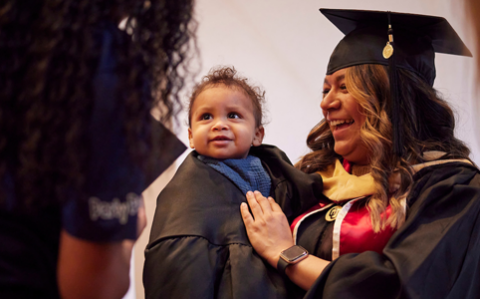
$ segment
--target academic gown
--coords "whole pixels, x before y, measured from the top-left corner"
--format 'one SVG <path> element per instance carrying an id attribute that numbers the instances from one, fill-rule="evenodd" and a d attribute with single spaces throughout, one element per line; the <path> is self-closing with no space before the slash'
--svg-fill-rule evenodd
<path id="1" fill-rule="evenodd" d="M 369 299 L 382 298 L 428 298 L 469 299 L 480 298 L 480 174 L 478 169 L 469 164 L 455 162 L 426 167 L 413 176 L 414 184 L 407 198 L 407 212 L 405 224 L 394 233 L 381 253 L 367 251 L 356 254 L 352 253 L 343 255 L 336 259 L 325 269 L 306 295 L 306 299 L 315 298 Z"/>
<path id="2" fill-rule="evenodd" d="M 253 249 L 248 239 L 240 211 L 240 204 L 246 201 L 246 197 L 235 184 L 223 175 L 196 158 L 198 154 L 193 151 L 179 168 L 172 180 L 159 195 L 149 243 L 146 249 L 143 279 L 147 298 L 243 298 L 247 299 L 264 298 L 288 298 L 287 285 L 292 283 L 282 278 L 275 269 L 262 259 Z M 263 145 L 251 149 L 250 154 L 259 157 L 272 180 L 271 194 L 282 208 L 290 221 L 323 198 L 321 177 L 317 174 L 306 174 L 294 168 L 284 153 L 272 146 Z"/>

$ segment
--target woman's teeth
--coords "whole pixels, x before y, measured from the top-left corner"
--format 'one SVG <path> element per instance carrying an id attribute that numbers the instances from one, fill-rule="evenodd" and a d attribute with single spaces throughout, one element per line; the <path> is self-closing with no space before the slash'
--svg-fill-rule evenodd
<path id="1" fill-rule="evenodd" d="M 331 127 L 336 127 L 340 126 L 344 124 L 350 124 L 354 122 L 354 120 L 334 120 L 329 122 Z"/>

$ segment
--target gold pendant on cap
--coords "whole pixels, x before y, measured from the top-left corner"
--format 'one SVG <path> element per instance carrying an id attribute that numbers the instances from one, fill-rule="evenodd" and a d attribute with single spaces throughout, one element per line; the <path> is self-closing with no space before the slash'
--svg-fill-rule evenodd
<path id="1" fill-rule="evenodd" d="M 387 59 L 389 59 L 393 54 L 394 50 L 393 46 L 389 43 L 391 42 L 387 42 L 386 46 L 384 48 L 382 53 L 384 58 Z"/>
<path id="2" fill-rule="evenodd" d="M 339 213 L 342 208 L 343 207 L 339 205 L 335 205 L 337 206 L 333 206 L 330 210 L 329 209 L 325 216 L 326 221 L 330 222 L 335 220 L 337 217 Z"/>

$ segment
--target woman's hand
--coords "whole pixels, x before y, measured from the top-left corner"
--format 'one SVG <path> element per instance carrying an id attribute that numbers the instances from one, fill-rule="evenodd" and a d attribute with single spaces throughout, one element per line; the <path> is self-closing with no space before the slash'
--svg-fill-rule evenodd
<path id="1" fill-rule="evenodd" d="M 276 268 L 280 254 L 284 250 L 294 245 L 293 239 L 287 219 L 280 207 L 270 196 L 267 200 L 260 192 L 256 191 L 254 193 L 250 192 L 247 193 L 247 200 L 253 214 L 250 214 L 246 203 L 242 203 L 241 208 L 241 212 L 250 242 L 258 254 Z M 310 288 L 329 262 L 318 258 L 310 254 L 307 258 L 298 263 L 286 268 L 286 275 L 296 284 L 305 290 Z"/>
<path id="2" fill-rule="evenodd" d="M 293 239 L 287 219 L 280 207 L 270 196 L 267 200 L 259 191 L 253 192 L 249 191 L 246 196 L 252 213 L 251 215 L 249 211 L 246 203 L 242 203 L 241 208 L 241 212 L 250 242 L 258 254 L 276 268 L 280 253 L 284 250 L 294 245 Z"/>

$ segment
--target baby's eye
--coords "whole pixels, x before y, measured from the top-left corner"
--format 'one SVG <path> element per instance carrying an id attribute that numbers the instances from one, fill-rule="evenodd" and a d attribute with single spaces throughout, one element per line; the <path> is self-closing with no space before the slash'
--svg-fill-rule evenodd
<path id="1" fill-rule="evenodd" d="M 330 91 L 330 89 L 326 88 L 324 88 L 322 92 L 323 96 L 325 97 Z"/>
<path id="2" fill-rule="evenodd" d="M 206 113 L 201 116 L 201 120 L 208 120 L 212 118 L 212 115 L 208 113 Z"/>
<path id="3" fill-rule="evenodd" d="M 232 112 L 228 114 L 228 118 L 236 119 L 234 118 L 240 118 L 240 117 L 237 113 L 233 112 Z"/>

